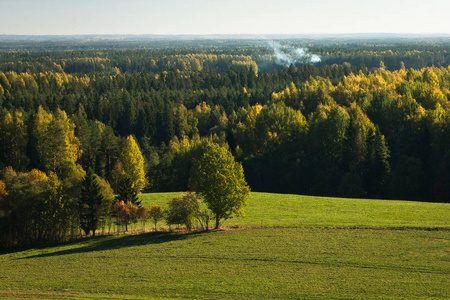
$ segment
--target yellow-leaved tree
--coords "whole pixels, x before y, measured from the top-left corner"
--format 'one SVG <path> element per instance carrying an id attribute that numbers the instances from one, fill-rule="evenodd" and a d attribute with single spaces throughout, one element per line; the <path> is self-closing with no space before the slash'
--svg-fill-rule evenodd
<path id="1" fill-rule="evenodd" d="M 35 140 L 35 145 L 40 165 L 43 170 L 56 172 L 60 176 L 69 176 L 80 170 L 81 166 L 76 163 L 81 154 L 79 139 L 74 134 L 75 124 L 70 120 L 65 112 L 59 109 L 53 114 L 47 112 L 40 106 L 35 117 L 34 124 L 33 133 Z"/>
<path id="2" fill-rule="evenodd" d="M 145 177 L 144 164 L 144 159 L 138 146 L 134 138 L 130 134 L 127 138 L 120 155 L 120 162 L 122 166 L 123 172 L 131 179 L 134 189 L 139 193 L 146 185 L 147 181 Z"/>

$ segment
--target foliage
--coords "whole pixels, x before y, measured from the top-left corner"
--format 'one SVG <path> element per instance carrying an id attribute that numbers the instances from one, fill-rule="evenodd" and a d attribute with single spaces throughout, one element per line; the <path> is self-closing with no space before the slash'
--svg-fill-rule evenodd
<path id="1" fill-rule="evenodd" d="M 4 181 L 0 180 L 0 200 L 4 200 L 2 199 L 7 196 L 8 192 L 7 194 L 6 187 Z"/>
<path id="2" fill-rule="evenodd" d="M 102 178 L 97 175 L 96 178 L 96 180 L 99 186 L 103 197 L 105 201 L 108 205 L 114 201 L 115 197 L 114 192 L 109 183 L 109 182 Z"/>
<path id="3" fill-rule="evenodd" d="M 281 42 L 288 48 L 304 47 L 308 42 L 311 52 L 320 55 L 322 60 L 319 64 L 278 65 L 272 51 L 266 47 L 243 41 L 220 41 L 203 42 L 156 42 L 136 51 L 121 43 L 110 45 L 101 51 L 87 50 L 62 51 L 64 46 L 55 41 L 50 52 L 0 52 L 0 164 L 0 169 L 11 165 L 16 171 L 27 172 L 33 169 L 56 173 L 61 181 L 92 166 L 95 173 L 109 181 L 116 192 L 123 172 L 132 178 L 136 188 L 157 191 L 186 191 L 193 159 L 198 157 L 202 144 L 211 141 L 228 146 L 243 166 L 247 180 L 252 189 L 260 191 L 328 196 L 384 198 L 393 199 L 399 197 L 424 201 L 448 201 L 450 193 L 444 186 L 449 145 L 450 74 L 447 41 L 437 39 L 432 43 L 410 40 L 399 42 L 388 40 L 343 42 L 287 40 Z M 405 177 L 405 158 L 410 159 L 422 174 Z M 25 47 L 38 48 L 47 44 L 13 44 L 16 50 Z M 416 188 L 413 182 L 425 183 Z M 9 42 L 0 46 L 7 49 Z M 188 48 L 175 49 L 176 45 Z M 127 50 L 114 50 L 123 47 Z"/>
<path id="4" fill-rule="evenodd" d="M 118 187 L 116 198 L 115 196 L 116 201 L 122 201 L 125 203 L 131 203 L 139 207 L 141 206 L 141 202 L 138 197 L 138 193 L 136 189 L 134 187 L 132 180 L 127 174 L 123 174 Z"/>
<path id="5" fill-rule="evenodd" d="M 138 219 L 139 215 L 139 210 L 138 206 L 130 202 L 126 203 L 123 201 L 117 201 L 112 204 L 111 213 L 116 220 L 116 224 L 119 226 L 125 226 L 125 231 L 128 231 L 128 225 L 131 223 L 136 223 Z"/>
<path id="6" fill-rule="evenodd" d="M 89 235 L 90 231 L 95 237 L 95 232 L 98 228 L 98 224 L 101 220 L 104 215 L 104 210 L 106 206 L 106 200 L 102 193 L 101 187 L 98 183 L 94 173 L 92 169 L 88 169 L 88 170 L 82 184 L 82 188 L 80 197 L 79 202 L 80 226 L 84 230 L 86 235 Z"/>
<path id="7" fill-rule="evenodd" d="M 58 109 L 55 114 L 48 113 L 40 106 L 33 127 L 34 131 L 33 134 L 36 141 L 36 148 L 39 158 L 40 165 L 46 170 L 55 172 L 60 175 L 70 175 L 76 172 L 77 167 L 76 162 L 80 155 L 79 144 L 79 139 L 74 134 L 74 125 L 70 120 L 65 112 Z"/>
<path id="8" fill-rule="evenodd" d="M 180 225 L 182 224 L 186 226 L 186 229 L 190 231 L 192 228 L 195 220 L 196 214 L 199 209 L 199 202 L 194 194 L 187 192 L 187 193 L 174 198 L 169 201 L 167 211 L 165 212 L 165 216 L 167 224 L 172 225 Z"/>
<path id="9" fill-rule="evenodd" d="M 120 159 L 123 169 L 124 173 L 130 178 L 134 189 L 139 193 L 146 185 L 146 181 L 144 169 L 144 161 L 143 157 L 135 140 L 132 136 L 128 136 L 125 143 L 122 148 L 122 151 L 120 155 Z"/>
<path id="10" fill-rule="evenodd" d="M 204 200 L 210 210 L 214 213 L 216 221 L 215 228 L 219 228 L 219 223 L 221 219 L 229 219 L 233 214 L 238 215 L 244 215 L 244 210 L 250 190 L 245 180 L 243 170 L 241 164 L 235 161 L 230 151 L 216 144 L 211 144 L 205 145 L 203 154 L 199 159 L 195 161 L 191 171 L 190 184 L 193 190 L 199 194 Z"/>
<path id="11" fill-rule="evenodd" d="M 149 211 L 149 217 L 153 220 L 155 228 L 155 233 L 157 230 L 157 223 L 160 219 L 164 218 L 164 213 L 160 206 L 158 205 L 153 205 Z"/>
<path id="12" fill-rule="evenodd" d="M 137 214 L 137 218 L 140 219 L 143 230 L 145 233 L 145 226 L 149 218 L 151 218 L 151 211 L 150 211 L 145 207 L 139 207 L 136 214 Z M 156 229 L 156 225 L 155 223 L 155 227 Z"/>
<path id="13" fill-rule="evenodd" d="M 66 188 L 53 172 L 48 176 L 37 170 L 27 173 L 15 172 L 12 168 L 8 168 L 3 171 L 2 192 L 0 199 L 0 221 L 2 225 L 0 229 L 0 239 L 2 247 L 21 246 L 37 243 L 50 242 L 55 242 L 65 240 L 67 232 L 70 226 L 74 225 L 69 217 L 73 212 L 69 209 L 72 207 L 70 197 L 67 196 Z"/>
<path id="14" fill-rule="evenodd" d="M 8 112 L 2 117 L 0 112 L 0 132 L 3 132 L 0 136 L 0 165 L 11 166 L 17 170 L 28 164 L 28 158 L 26 155 L 26 149 L 28 141 L 27 127 L 25 117 L 23 113 L 19 111 L 15 111 L 14 114 Z"/>

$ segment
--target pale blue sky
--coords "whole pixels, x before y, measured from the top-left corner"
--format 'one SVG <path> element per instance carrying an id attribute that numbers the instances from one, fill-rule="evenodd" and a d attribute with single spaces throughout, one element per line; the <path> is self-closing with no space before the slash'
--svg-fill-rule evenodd
<path id="1" fill-rule="evenodd" d="M 0 34 L 46 35 L 99 34 L 284 34 L 323 33 L 450 33 L 450 0 L 309 0 L 280 0 L 276 1 L 260 0 L 88 0 L 0 0 Z"/>

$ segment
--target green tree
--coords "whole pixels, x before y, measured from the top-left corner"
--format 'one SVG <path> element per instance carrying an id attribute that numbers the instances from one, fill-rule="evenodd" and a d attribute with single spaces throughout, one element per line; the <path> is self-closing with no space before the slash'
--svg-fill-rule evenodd
<path id="1" fill-rule="evenodd" d="M 190 187 L 203 198 L 209 209 L 213 212 L 216 221 L 215 228 L 219 228 L 221 219 L 229 219 L 233 214 L 238 215 L 244 215 L 244 211 L 250 191 L 250 189 L 245 180 L 242 165 L 234 160 L 234 158 L 230 151 L 216 144 L 211 143 L 205 146 L 204 152 L 200 159 L 194 161 L 190 178 Z"/>
<path id="2" fill-rule="evenodd" d="M 337 105 L 319 105 L 314 113 L 310 115 L 308 136 L 307 153 L 308 157 L 313 163 L 314 168 L 311 168 L 309 176 L 313 178 L 313 183 L 311 189 L 312 193 L 317 194 L 331 196 L 336 196 L 340 179 L 342 175 L 343 165 L 347 136 L 347 132 L 350 122 L 350 118 L 347 112 L 341 107 Z"/>
<path id="3" fill-rule="evenodd" d="M 95 232 L 98 226 L 98 224 L 103 216 L 102 212 L 103 212 L 102 204 L 104 204 L 105 200 L 100 186 L 97 181 L 96 177 L 92 169 L 90 167 L 82 183 L 82 187 L 81 194 L 79 202 L 80 226 L 87 236 L 92 230 L 94 236 L 95 236 Z"/>
<path id="4" fill-rule="evenodd" d="M 24 169 L 28 162 L 28 159 L 26 155 L 26 150 L 28 139 L 27 128 L 23 114 L 19 111 L 15 111 L 14 114 L 8 113 L 2 117 L 0 114 L 0 164 L 2 163 L 6 166 L 12 166 L 14 169 L 19 170 Z"/>
<path id="5" fill-rule="evenodd" d="M 67 210 L 69 208 L 67 200 L 63 192 L 62 186 L 58 178 L 55 173 L 50 173 L 48 179 L 45 183 L 41 206 L 42 209 L 40 218 L 42 223 L 45 227 L 45 229 L 51 236 L 52 242 L 56 242 L 57 236 L 63 236 L 62 232 L 65 232 L 67 224 L 67 215 L 71 212 Z M 30 177 L 31 172 L 29 174 Z"/>
<path id="6" fill-rule="evenodd" d="M 66 235 L 69 223 L 68 216 L 72 214 L 76 214 L 76 211 L 71 211 L 68 198 L 56 174 L 52 173 L 48 176 L 41 171 L 34 169 L 27 173 L 16 173 L 11 167 L 4 169 L 2 176 L 5 181 L 0 181 L 0 224 L 0 241 L 4 246 L 13 245 L 20 246 L 32 244 L 36 242 L 50 242 L 63 241 Z"/>
<path id="7" fill-rule="evenodd" d="M 134 138 L 130 134 L 127 138 L 120 155 L 120 160 L 122 167 L 124 171 L 130 178 L 132 182 L 134 189 L 139 193 L 146 185 L 146 181 L 144 167 L 144 159 Z"/>
<path id="8" fill-rule="evenodd" d="M 378 197 L 382 196 L 383 190 L 390 174 L 390 163 L 389 165 L 390 152 L 383 136 L 377 126 L 375 129 L 370 129 L 367 140 L 367 156 L 363 173 L 366 191 L 370 197 Z"/>
<path id="9" fill-rule="evenodd" d="M 137 192 L 133 185 L 133 183 L 131 179 L 127 174 L 123 174 L 118 187 L 116 198 L 117 201 L 124 201 L 124 203 L 131 203 L 139 207 L 141 207 L 141 202 L 138 197 Z"/>
<path id="10" fill-rule="evenodd" d="M 199 211 L 199 204 L 197 198 L 193 193 L 187 192 L 187 193 L 175 198 L 171 199 L 168 204 L 168 209 L 166 214 L 166 218 L 167 224 L 172 225 L 176 224 L 180 225 L 181 224 L 185 225 L 187 230 L 191 230 L 196 216 L 197 211 Z"/>
<path id="11" fill-rule="evenodd" d="M 118 138 L 114 134 L 113 129 L 109 126 L 104 126 L 101 131 L 101 135 L 100 154 L 103 159 L 103 163 L 104 169 L 102 175 L 106 179 L 115 187 L 116 187 L 113 183 L 113 171 L 120 153 Z"/>
<path id="12" fill-rule="evenodd" d="M 266 149 L 275 148 L 283 142 L 292 141 L 306 131 L 306 120 L 300 111 L 296 111 L 288 107 L 284 103 L 273 103 L 267 106 L 264 106 L 256 118 L 255 127 L 256 140 L 262 150 Z"/>

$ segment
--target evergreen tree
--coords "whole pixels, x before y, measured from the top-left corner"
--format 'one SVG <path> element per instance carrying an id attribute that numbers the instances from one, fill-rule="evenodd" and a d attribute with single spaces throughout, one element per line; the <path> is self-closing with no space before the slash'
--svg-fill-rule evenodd
<path id="1" fill-rule="evenodd" d="M 27 127 L 25 123 L 25 118 L 20 111 L 15 111 L 14 114 L 8 113 L 2 117 L 0 114 L 0 165 L 11 166 L 16 170 L 24 170 L 28 162 L 28 159 L 26 155 L 26 150 L 28 139 Z"/>
<path id="2" fill-rule="evenodd" d="M 91 168 L 89 168 L 85 177 L 82 183 L 82 187 L 81 194 L 79 201 L 80 226 L 87 236 L 92 230 L 94 236 L 99 222 L 103 216 L 103 205 L 106 201 L 105 200 L 100 186 L 97 181 L 96 176 Z"/>
<path id="3" fill-rule="evenodd" d="M 139 207 L 140 209 L 141 205 L 141 202 L 138 197 L 138 193 L 136 189 L 134 188 L 133 183 L 131 179 L 127 174 L 123 174 L 121 179 L 119 183 L 116 199 L 116 201 L 122 201 L 125 203 L 131 203 Z"/>
<path id="4" fill-rule="evenodd" d="M 390 156 L 390 152 L 386 144 L 384 136 L 380 132 L 377 126 L 375 129 L 370 129 L 367 142 L 367 158 L 366 158 L 364 174 L 365 188 L 370 197 L 379 197 L 383 195 L 383 190 L 390 174 L 390 165 L 388 160 Z"/>

